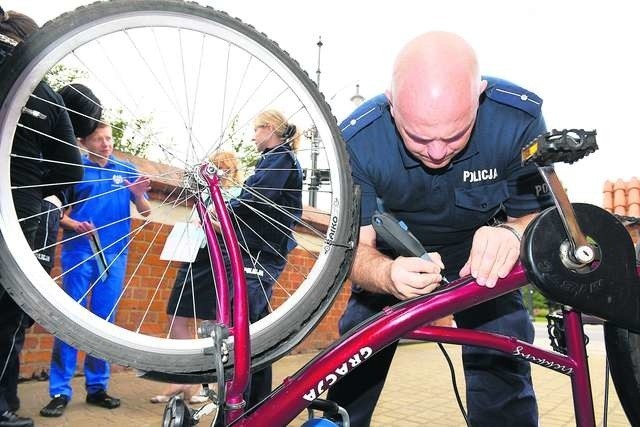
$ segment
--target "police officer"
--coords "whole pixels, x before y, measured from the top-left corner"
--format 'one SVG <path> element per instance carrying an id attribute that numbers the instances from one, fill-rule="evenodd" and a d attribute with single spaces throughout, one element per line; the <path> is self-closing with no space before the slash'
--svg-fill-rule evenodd
<path id="1" fill-rule="evenodd" d="M 351 296 L 339 326 L 342 334 L 390 304 L 432 291 L 444 277 L 452 279 L 471 274 L 480 286 L 494 287 L 498 279 L 507 275 L 519 257 L 520 237 L 535 213 L 553 203 L 534 167 L 521 167 L 519 152 L 522 146 L 545 131 L 540 97 L 503 80 L 480 77 L 475 52 L 463 39 L 451 33 L 434 32 L 421 35 L 406 45 L 395 61 L 390 91 L 363 104 L 340 126 L 348 148 L 354 181 L 362 188 L 362 203 L 360 240 L 351 275 L 353 284 Z M 465 346 L 463 352 L 469 417 L 472 426 L 537 426 L 537 407 L 528 363 L 494 351 Z M 368 426 L 396 347 L 392 345 L 369 360 L 330 390 L 328 397 L 347 409 L 353 426 Z M 454 315 L 457 326 L 505 333 L 532 343 L 534 331 L 523 305 L 520 292 L 516 291 Z M 376 205 L 376 198 L 381 198 L 387 210 L 403 221 L 431 255 L 432 261 L 407 257 L 392 258 L 370 224 Z M 507 221 L 499 226 L 486 226 L 491 220 L 501 216 Z"/>
<path id="2" fill-rule="evenodd" d="M 58 93 L 63 99 L 69 115 L 75 136 L 80 139 L 85 138 L 95 130 L 102 114 L 102 107 L 100 101 L 90 89 L 82 84 L 72 83 L 61 88 Z M 45 197 L 42 202 L 42 217 L 35 238 L 35 254 L 45 271 L 49 272 L 53 269 L 57 237 L 63 206 L 67 206 L 68 191 L 61 191 L 56 194 Z"/>
<path id="3" fill-rule="evenodd" d="M 25 111 L 20 118 L 21 127 L 17 127 L 12 147 L 11 176 L 12 194 L 18 218 L 23 218 L 21 225 L 26 241 L 33 247 L 35 234 L 40 221 L 39 215 L 43 198 L 63 190 L 65 186 L 58 184 L 81 179 L 80 155 L 76 146 L 68 113 L 59 105 L 64 105 L 61 98 L 45 83 L 41 82 L 35 88 L 33 97 L 28 99 Z M 17 390 L 20 363 L 19 356 L 24 343 L 25 328 L 33 324 L 31 320 L 0 286 L 0 427 L 25 427 L 34 426 L 31 418 L 21 417 L 16 414 L 20 406 Z M 0 64 L 5 63 L 2 75 L 4 79 L 11 71 L 5 61 L 23 39 L 38 28 L 37 24 L 28 16 L 12 11 L 6 12 L 0 7 Z M 52 140 L 66 141 L 66 144 L 52 143 Z M 43 161 L 33 161 L 34 157 Z"/>
<path id="4" fill-rule="evenodd" d="M 250 323 L 255 322 L 266 316 L 270 312 L 269 302 L 275 282 L 286 266 L 287 255 L 296 245 L 292 231 L 302 211 L 302 170 L 295 154 L 300 142 L 300 133 L 294 124 L 289 123 L 284 115 L 278 110 L 271 109 L 260 112 L 254 121 L 254 141 L 261 156 L 255 166 L 255 173 L 246 179 L 239 197 L 230 200 L 229 206 L 240 244 L 249 250 L 242 251 L 248 290 Z M 271 392 L 272 378 L 272 369 L 270 365 L 260 371 L 253 373 L 247 401 L 249 408 L 264 399 Z"/>

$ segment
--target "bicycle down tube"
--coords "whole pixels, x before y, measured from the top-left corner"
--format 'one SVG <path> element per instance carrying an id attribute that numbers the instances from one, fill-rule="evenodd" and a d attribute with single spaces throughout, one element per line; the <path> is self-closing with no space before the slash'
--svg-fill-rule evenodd
<path id="1" fill-rule="evenodd" d="M 374 354 L 393 342 L 403 337 L 493 348 L 565 374 L 571 376 L 576 406 L 576 420 L 579 426 L 593 425 L 595 420 L 585 350 L 579 313 L 570 314 L 566 329 L 571 331 L 569 342 L 570 353 L 566 356 L 539 348 L 514 338 L 490 333 L 444 327 L 423 327 L 427 323 L 515 290 L 528 282 L 522 265 L 517 265 L 507 278 L 499 280 L 494 288 L 480 287 L 472 278 L 464 278 L 452 283 L 451 289 L 410 300 L 388 308 L 353 330 L 336 343 L 317 356 L 293 376 L 289 377 L 260 405 L 247 413 L 245 417 L 231 424 L 241 426 L 255 426 L 268 419 L 271 425 L 286 425 L 315 399 L 325 392 L 334 384 Z"/>

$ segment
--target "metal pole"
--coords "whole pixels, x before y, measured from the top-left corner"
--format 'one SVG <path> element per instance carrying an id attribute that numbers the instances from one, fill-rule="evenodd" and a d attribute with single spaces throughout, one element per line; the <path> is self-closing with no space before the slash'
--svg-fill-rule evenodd
<path id="1" fill-rule="evenodd" d="M 320 67 L 321 61 L 321 49 L 323 45 L 322 41 L 321 40 L 321 36 L 319 36 L 319 39 L 316 45 L 318 46 L 318 50 L 317 69 L 316 74 L 317 78 L 316 79 L 316 83 L 319 91 L 320 87 L 320 79 L 321 71 Z"/>
<path id="2" fill-rule="evenodd" d="M 319 145 L 320 141 L 317 129 L 314 125 L 311 135 L 311 173 L 309 185 L 309 205 L 312 207 L 316 207 L 317 203 L 317 193 L 320 183 L 320 177 L 317 168 L 319 149 Z M 318 49 L 318 55 L 316 77 L 317 75 L 316 84 L 319 91 L 320 88 L 320 81 L 321 71 L 320 67 L 321 59 L 321 49 L 323 45 L 320 36 L 317 43 Z"/>

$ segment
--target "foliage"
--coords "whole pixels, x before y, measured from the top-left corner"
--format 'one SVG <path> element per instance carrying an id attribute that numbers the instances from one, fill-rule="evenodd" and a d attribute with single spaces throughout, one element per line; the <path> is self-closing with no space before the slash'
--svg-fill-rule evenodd
<path id="1" fill-rule="evenodd" d="M 522 288 L 523 298 L 526 307 L 530 314 L 536 316 L 546 316 L 550 309 L 555 309 L 556 307 L 554 302 L 550 301 L 533 285 L 530 284 Z"/>
<path id="2" fill-rule="evenodd" d="M 105 116 L 112 126 L 113 143 L 114 149 L 140 157 L 145 158 L 156 133 L 153 129 L 153 117 L 148 117 L 138 118 L 131 120 L 126 120 L 120 110 L 106 112 Z"/>
<path id="3" fill-rule="evenodd" d="M 114 149 L 141 157 L 145 158 L 148 151 L 152 140 L 156 134 L 153 128 L 153 121 L 152 117 L 144 117 L 131 120 L 126 119 L 121 109 L 120 110 L 104 111 L 104 117 L 112 126 Z M 57 91 L 68 84 L 76 82 L 87 78 L 87 72 L 74 68 L 59 63 L 52 67 L 46 75 L 45 80 L 53 89 Z"/>
<path id="4" fill-rule="evenodd" d="M 254 144 L 245 144 L 244 138 L 237 132 L 238 116 L 236 114 L 224 136 L 223 141 L 228 141 L 231 145 L 233 149 L 237 154 L 243 171 L 247 171 L 254 168 L 260 158 L 260 154 L 257 150 Z"/>
<path id="5" fill-rule="evenodd" d="M 51 68 L 44 78 L 45 81 L 56 91 L 69 84 L 87 77 L 87 73 L 84 71 L 69 67 L 63 64 L 59 63 Z"/>

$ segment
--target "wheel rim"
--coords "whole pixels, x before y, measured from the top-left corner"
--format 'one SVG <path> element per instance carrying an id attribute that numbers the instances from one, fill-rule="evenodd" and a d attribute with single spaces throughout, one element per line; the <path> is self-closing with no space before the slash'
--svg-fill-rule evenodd
<path id="1" fill-rule="evenodd" d="M 95 39 L 100 39 L 101 44 L 117 36 L 138 40 L 143 40 L 142 32 L 155 25 L 158 32 L 173 32 L 186 39 L 202 37 L 206 41 L 220 42 L 237 55 L 249 53 L 261 63 L 253 65 L 261 70 L 268 69 L 286 86 L 302 108 L 289 108 L 287 115 L 297 122 L 309 121 L 305 127 L 315 126 L 324 144 L 326 165 L 330 175 L 328 211 L 320 213 L 330 220 L 338 220 L 337 236 L 345 235 L 350 221 L 341 221 L 350 214 L 345 197 L 348 185 L 341 169 L 343 155 L 331 141 L 336 141 L 336 134 L 326 110 L 307 80 L 301 80 L 300 75 L 292 71 L 290 63 L 247 35 L 235 28 L 239 23 L 223 16 L 224 23 L 211 20 L 221 18 L 207 10 L 206 16 L 196 16 L 192 13 L 183 14 L 179 11 L 164 12 L 148 11 L 127 11 L 90 20 L 74 28 L 55 43 L 50 44 L 30 61 L 7 96 L 3 109 L 0 154 L 5 172 L 9 170 L 10 149 L 21 106 L 25 104 L 37 81 L 56 64 L 69 60 L 70 51 L 75 59 L 81 58 L 90 74 L 97 74 L 81 52 L 97 45 Z M 16 266 L 32 283 L 36 293 L 52 303 L 83 329 L 94 332 L 99 339 L 118 343 L 127 348 L 143 352 L 152 356 L 139 363 L 131 358 L 138 358 L 100 347 L 93 351 L 110 360 L 142 369 L 157 369 L 187 372 L 211 369 L 213 364 L 203 352 L 210 346 L 209 340 L 194 339 L 174 340 L 143 334 L 110 324 L 85 310 L 78 310 L 78 304 L 64 293 L 42 269 L 24 239 L 12 239 L 4 238 L 5 242 Z M 296 291 L 267 317 L 251 326 L 251 337 L 259 337 L 268 335 L 275 323 L 287 321 L 292 312 L 304 309 L 296 307 L 314 290 L 313 286 L 323 279 L 331 259 L 337 256 L 342 259 L 344 250 L 340 245 L 347 242 L 334 241 L 339 245 L 323 244 L 319 251 L 316 262 Z M 10 192 L 2 192 L 0 209 L 1 215 L 0 229 L 4 237 L 15 232 L 18 222 Z M 189 166 L 194 166 L 206 156 L 194 150 L 186 156 L 191 156 Z M 28 304 L 34 305 L 34 301 L 21 295 L 15 284 L 10 291 Z M 0 180 L 1 188 L 10 188 L 10 177 L 5 173 Z M 94 87 L 107 86 L 99 77 L 90 76 Z M 58 330 L 61 336 L 75 342 L 69 331 Z M 316 238 L 327 239 L 327 233 L 314 230 Z M 250 123 L 251 113 L 238 122 Z M 221 129 L 229 116 L 222 113 Z M 120 98 L 117 93 L 104 98 Z M 35 313 L 40 322 L 47 322 Z M 251 111 L 260 110 L 254 106 Z"/>

